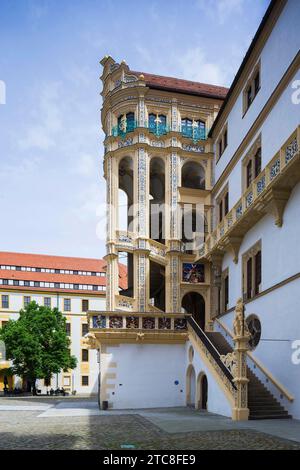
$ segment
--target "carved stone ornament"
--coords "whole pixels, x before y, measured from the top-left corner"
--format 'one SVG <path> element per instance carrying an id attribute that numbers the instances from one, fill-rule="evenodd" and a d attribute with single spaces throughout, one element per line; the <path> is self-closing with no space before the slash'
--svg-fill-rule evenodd
<path id="1" fill-rule="evenodd" d="M 235 315 L 233 325 L 234 336 L 236 337 L 241 336 L 249 336 L 250 338 L 250 333 L 244 317 L 244 305 L 242 299 L 243 298 L 239 298 L 236 305 L 235 310 Z"/>

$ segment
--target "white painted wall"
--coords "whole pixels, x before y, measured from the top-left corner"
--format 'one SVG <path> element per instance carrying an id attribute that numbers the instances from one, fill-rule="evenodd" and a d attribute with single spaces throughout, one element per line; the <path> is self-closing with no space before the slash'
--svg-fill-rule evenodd
<path id="1" fill-rule="evenodd" d="M 101 353 L 101 380 L 104 380 L 106 372 L 116 374 L 116 378 L 107 380 L 108 384 L 115 387 L 109 390 L 109 406 L 115 409 L 142 408 L 147 408 L 181 406 L 185 406 L 185 345 L 137 344 L 120 344 L 119 347 L 115 347 L 107 346 L 107 353 Z M 116 363 L 116 367 L 108 367 L 112 363 Z M 174 382 L 179 381 L 178 386 Z"/>
<path id="2" fill-rule="evenodd" d="M 261 62 L 261 88 L 244 117 L 243 116 L 243 93 L 241 92 L 236 101 L 228 117 L 228 145 L 216 166 L 216 172 L 215 176 L 217 181 L 235 152 L 276 87 L 281 80 L 283 75 L 296 55 L 300 48 L 300 37 L 299 33 L 300 15 L 299 0 L 288 0 L 286 5 L 262 51 L 260 58 Z M 292 88 L 288 87 L 284 101 L 284 107 L 279 106 L 275 112 L 275 116 L 277 120 L 276 127 L 271 127 L 271 138 L 269 141 L 267 132 L 263 145 L 263 163 L 269 160 L 289 135 L 299 123 L 299 107 L 291 103 Z M 270 151 L 266 150 L 265 145 L 270 145 Z M 233 196 L 231 206 L 235 204 Z M 292 120 L 297 121 L 295 125 L 292 124 Z M 276 151 L 272 154 L 272 147 Z M 299 78 L 299 74 L 294 78 Z"/>
<path id="3" fill-rule="evenodd" d="M 229 417 L 232 415 L 231 405 L 225 394 L 223 390 L 216 381 L 209 368 L 205 364 L 193 343 L 194 342 L 188 341 L 186 344 L 186 370 L 190 362 L 193 366 L 195 371 L 196 383 L 197 387 L 197 379 L 200 374 L 204 372 L 207 378 L 208 384 L 208 390 L 207 411 L 218 414 Z M 189 350 L 191 346 L 193 346 L 194 352 L 194 356 L 192 362 L 189 361 Z"/>

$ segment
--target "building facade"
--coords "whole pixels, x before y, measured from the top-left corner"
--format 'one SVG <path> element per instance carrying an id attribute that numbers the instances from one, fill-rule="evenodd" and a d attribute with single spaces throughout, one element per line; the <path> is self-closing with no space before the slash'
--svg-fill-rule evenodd
<path id="1" fill-rule="evenodd" d="M 51 308 L 56 307 L 65 315 L 67 332 L 71 340 L 71 354 L 76 356 L 78 362 L 76 369 L 53 376 L 50 383 L 47 387 L 44 380 L 38 380 L 37 387 L 43 394 L 48 390 L 62 387 L 70 393 L 75 391 L 79 394 L 96 394 L 98 387 L 98 375 L 99 367 L 97 351 L 87 349 L 84 344 L 84 337 L 88 332 L 88 325 L 86 313 L 89 309 L 105 309 L 106 281 L 106 262 L 102 260 L 65 257 L 55 256 L 0 252 L 0 326 L 4 325 L 9 319 L 17 319 L 20 310 L 32 301 Z M 10 364 L 3 356 L 0 365 L 0 391 L 3 391 L 5 370 Z M 7 376 L 9 389 L 22 388 L 21 378 Z M 120 267 L 120 288 L 126 281 L 126 271 L 125 267 Z"/>
<path id="2" fill-rule="evenodd" d="M 107 267 L 108 285 L 105 311 L 89 311 L 90 331 L 90 347 L 100 350 L 100 402 L 106 401 L 109 407 L 120 408 L 191 405 L 238 419 L 256 418 L 300 417 L 299 370 L 293 358 L 293 349 L 300 337 L 297 307 L 299 300 L 299 174 L 300 107 L 299 102 L 299 34 L 300 8 L 297 0 L 274 0 L 270 5 L 229 90 L 220 87 L 132 71 L 125 62 L 117 63 L 108 55 L 101 61 L 103 89 L 102 125 L 105 133 L 104 171 L 107 184 Z M 127 260 L 128 278 L 126 287 L 120 291 L 117 284 L 119 258 Z"/>

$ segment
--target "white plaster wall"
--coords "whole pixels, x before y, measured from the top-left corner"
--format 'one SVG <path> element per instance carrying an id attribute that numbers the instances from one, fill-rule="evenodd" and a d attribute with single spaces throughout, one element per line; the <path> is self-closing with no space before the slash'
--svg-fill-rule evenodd
<path id="1" fill-rule="evenodd" d="M 278 101 L 269 114 L 258 131 L 253 138 L 243 154 L 230 173 L 227 179 L 218 192 L 219 194 L 228 181 L 229 189 L 229 211 L 235 205 L 242 194 L 242 163 L 243 159 L 247 154 L 249 150 L 261 133 L 262 157 L 262 169 L 266 166 L 279 150 L 284 143 L 300 123 L 300 105 L 293 104 L 291 97 L 293 90 L 291 86 L 294 80 L 300 80 L 300 71 L 298 71 L 288 85 Z M 221 173 L 220 164 L 224 170 L 223 154 L 216 166 L 216 181 Z M 238 138 L 238 128 L 232 131 Z M 239 138 L 239 143 L 242 141 Z"/>
<path id="2" fill-rule="evenodd" d="M 261 88 L 244 117 L 242 117 L 243 111 L 242 101 L 243 96 L 243 92 L 240 93 L 228 117 L 228 145 L 219 161 L 216 165 L 216 181 L 217 181 L 250 128 L 265 104 L 280 81 L 284 73 L 290 64 L 300 48 L 300 37 L 299 33 L 300 15 L 299 0 L 288 0 L 288 1 L 261 53 Z M 292 92 L 289 86 L 288 90 L 289 96 L 290 108 L 285 107 L 283 114 L 277 114 L 279 133 L 276 135 L 272 133 L 272 141 L 275 136 L 274 148 L 276 145 L 276 141 L 280 141 L 279 146 L 292 131 L 291 126 L 291 119 L 294 118 L 290 114 L 298 116 L 298 124 L 299 122 L 299 106 L 292 105 L 290 97 Z"/>
<path id="3" fill-rule="evenodd" d="M 185 406 L 185 346 L 180 344 L 176 345 L 146 344 L 120 344 L 119 348 L 107 346 L 107 353 L 101 353 L 101 380 L 103 380 L 106 372 L 112 372 L 116 373 L 116 378 L 107 380 L 108 385 L 114 385 L 114 388 L 109 389 L 109 406 L 115 409 L 144 408 Z M 116 368 L 109 368 L 109 364 L 116 362 Z M 177 386 L 174 382 L 179 381 Z"/>
<path id="4" fill-rule="evenodd" d="M 262 338 L 254 354 L 291 393 L 296 397 L 295 402 L 291 405 L 287 402 L 282 403 L 295 417 L 300 418 L 300 366 L 293 365 L 291 359 L 292 351 L 292 344 L 294 340 L 300 339 L 299 307 L 300 303 L 300 279 L 297 279 L 261 297 L 246 304 L 246 314 L 256 314 L 260 319 L 262 326 Z M 233 307 L 242 293 L 242 271 L 241 260 L 242 254 L 246 251 L 257 241 L 261 238 L 262 248 L 262 291 L 300 272 L 300 251 L 299 247 L 300 231 L 300 183 L 294 189 L 286 206 L 284 214 L 284 222 L 281 228 L 276 227 L 272 215 L 267 215 L 248 232 L 244 238 L 240 248 L 238 264 L 234 264 L 230 255 L 226 254 L 223 261 L 223 269 L 229 267 L 229 307 Z M 232 330 L 233 312 L 222 317 L 222 321 Z"/>
<path id="5" fill-rule="evenodd" d="M 211 372 L 210 368 L 205 365 L 192 341 L 188 341 L 186 344 L 186 370 L 188 365 L 192 364 L 194 368 L 196 377 L 196 388 L 198 375 L 204 372 L 207 378 L 208 384 L 208 390 L 207 411 L 218 414 L 229 417 L 231 417 L 232 413 L 231 407 L 230 403 L 221 387 L 219 386 Z M 189 361 L 189 350 L 190 346 L 193 346 L 194 352 L 194 356 L 192 362 Z"/>

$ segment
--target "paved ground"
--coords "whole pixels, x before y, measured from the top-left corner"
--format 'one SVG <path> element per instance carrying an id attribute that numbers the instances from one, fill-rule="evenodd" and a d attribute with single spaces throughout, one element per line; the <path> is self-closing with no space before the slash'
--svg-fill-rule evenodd
<path id="1" fill-rule="evenodd" d="M 206 449 L 295 449 L 300 450 L 300 421 L 292 420 L 271 420 L 234 423 L 230 419 L 204 412 L 183 408 L 124 411 L 98 411 L 96 400 L 77 398 L 29 398 L 0 398 L 0 449 L 120 449 L 122 445 L 130 444 L 139 449 L 185 450 Z"/>

